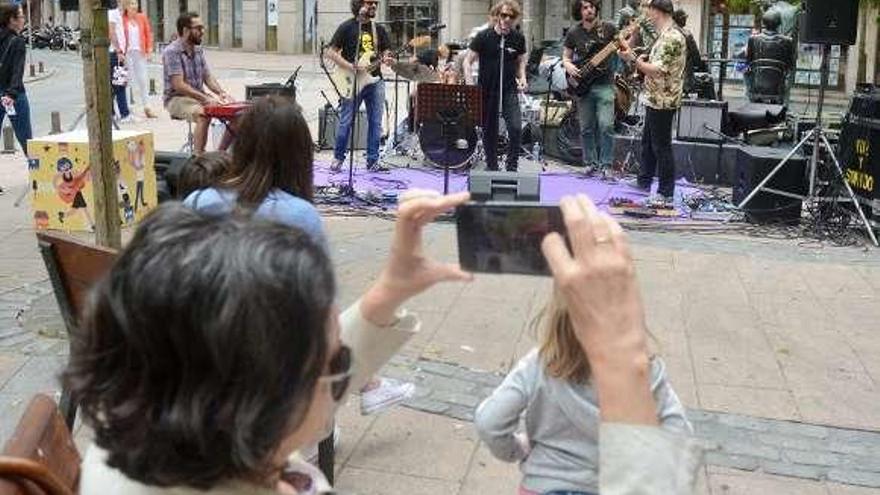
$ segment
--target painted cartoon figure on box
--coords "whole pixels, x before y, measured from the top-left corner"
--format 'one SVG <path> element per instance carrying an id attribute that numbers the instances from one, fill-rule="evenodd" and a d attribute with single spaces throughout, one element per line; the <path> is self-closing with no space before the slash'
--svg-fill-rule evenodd
<path id="1" fill-rule="evenodd" d="M 114 166 L 117 177 L 117 183 L 118 205 L 122 212 L 122 217 L 124 225 L 129 225 L 134 221 L 135 215 L 135 208 L 132 204 L 129 190 L 122 177 L 121 172 L 120 165 L 118 160 L 114 160 Z"/>
<path id="2" fill-rule="evenodd" d="M 91 229 L 94 229 L 94 222 L 88 210 L 86 202 L 82 192 L 89 177 L 89 173 L 90 167 L 86 167 L 83 171 L 75 175 L 73 172 L 73 164 L 71 160 L 66 157 L 59 158 L 56 165 L 57 173 L 53 180 L 53 186 L 58 196 L 64 204 L 69 205 L 69 209 L 65 212 L 59 210 L 58 215 L 59 222 L 63 224 L 67 220 L 74 216 L 79 212 L 82 211 L 86 218 Z"/>
<path id="3" fill-rule="evenodd" d="M 139 206 L 148 206 L 145 200 L 144 193 L 144 182 L 145 178 L 144 165 L 145 146 L 142 140 L 131 140 L 126 143 L 130 163 L 136 174 L 136 188 L 134 203 L 134 210 L 136 213 Z"/>

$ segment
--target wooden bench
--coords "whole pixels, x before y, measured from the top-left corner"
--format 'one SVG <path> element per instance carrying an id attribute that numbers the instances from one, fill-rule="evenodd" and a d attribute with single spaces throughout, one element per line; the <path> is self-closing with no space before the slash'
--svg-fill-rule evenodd
<path id="1" fill-rule="evenodd" d="M 79 480 L 81 459 L 68 428 L 55 402 L 46 395 L 38 394 L 32 400 L 12 436 L 7 442 L 0 458 L 0 495 L 71 495 L 77 491 Z"/>

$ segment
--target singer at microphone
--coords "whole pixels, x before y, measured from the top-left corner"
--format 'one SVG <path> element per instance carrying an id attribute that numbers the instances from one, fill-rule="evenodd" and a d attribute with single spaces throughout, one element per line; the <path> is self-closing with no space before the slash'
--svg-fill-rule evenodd
<path id="1" fill-rule="evenodd" d="M 521 14 L 520 4 L 513 0 L 499 0 L 490 11 L 490 26 L 476 34 L 469 46 L 469 50 L 464 65 L 465 81 L 473 84 L 472 67 L 474 62 L 479 61 L 478 83 L 482 90 L 482 117 L 483 143 L 486 154 L 486 170 L 499 170 L 497 156 L 499 125 L 499 120 L 504 119 L 508 137 L 508 150 L 506 164 L 506 171 L 517 171 L 521 141 L 522 121 L 518 92 L 526 90 L 526 44 L 524 36 L 514 28 Z"/>

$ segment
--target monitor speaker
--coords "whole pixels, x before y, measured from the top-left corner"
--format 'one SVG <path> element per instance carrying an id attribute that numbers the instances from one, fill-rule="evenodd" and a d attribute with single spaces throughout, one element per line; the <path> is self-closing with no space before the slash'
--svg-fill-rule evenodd
<path id="1" fill-rule="evenodd" d="M 855 45 L 859 18 L 858 0 L 805 0 L 802 4 L 803 10 L 800 20 L 800 42 L 821 43 L 847 45 Z"/>
<path id="2" fill-rule="evenodd" d="M 479 171 L 471 171 L 469 178 L 469 189 L 473 200 L 478 201 L 531 201 L 535 202 L 540 200 L 540 175 L 535 173 L 511 172 Z"/>
<path id="3" fill-rule="evenodd" d="M 733 189 L 733 203 L 739 205 L 752 191 L 776 166 L 787 154 L 789 150 L 768 147 L 742 146 L 738 151 Z M 748 221 L 754 223 L 774 223 L 797 224 L 800 220 L 803 200 L 780 195 L 762 190 L 751 199 L 744 209 Z M 806 160 L 803 156 L 795 155 L 775 174 L 765 187 L 803 196 L 806 192 Z"/>

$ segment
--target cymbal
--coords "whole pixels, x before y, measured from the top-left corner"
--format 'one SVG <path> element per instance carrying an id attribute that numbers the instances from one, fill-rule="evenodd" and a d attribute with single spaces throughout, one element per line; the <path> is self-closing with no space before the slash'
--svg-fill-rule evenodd
<path id="1" fill-rule="evenodd" d="M 391 68 L 401 77 L 416 82 L 436 82 L 439 78 L 437 72 L 425 65 L 415 62 L 401 62 L 392 64 Z"/>

